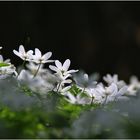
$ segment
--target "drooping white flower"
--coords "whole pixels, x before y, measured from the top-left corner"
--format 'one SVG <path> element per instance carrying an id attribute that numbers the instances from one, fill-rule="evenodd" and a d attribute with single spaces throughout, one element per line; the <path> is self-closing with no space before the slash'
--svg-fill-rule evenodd
<path id="1" fill-rule="evenodd" d="M 54 60 L 47 60 L 52 56 L 52 52 L 48 52 L 43 55 L 42 55 L 41 51 L 37 48 L 35 48 L 35 55 L 33 55 L 33 60 L 32 61 L 38 64 L 44 64 L 45 63 L 54 62 Z"/>
<path id="2" fill-rule="evenodd" d="M 22 59 L 22 60 L 27 61 L 31 61 L 33 52 L 34 51 L 30 50 L 26 52 L 23 45 L 20 45 L 19 47 L 19 51 L 13 50 L 13 53 Z"/>

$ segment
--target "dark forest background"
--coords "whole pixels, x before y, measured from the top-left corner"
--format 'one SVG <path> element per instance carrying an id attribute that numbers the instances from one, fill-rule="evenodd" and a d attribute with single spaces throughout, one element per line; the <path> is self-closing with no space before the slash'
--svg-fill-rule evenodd
<path id="1" fill-rule="evenodd" d="M 120 78 L 123 79 L 128 80 L 130 75 L 134 74 L 140 77 L 140 2 L 71 2 L 36 2 L 29 2 L 21 1 L 17 2 L 0 2 L 0 45 L 3 46 L 2 54 L 3 54 L 5 58 L 11 58 L 12 62 L 18 65 L 23 62 L 13 54 L 12 49 L 18 49 L 19 45 L 22 44 L 25 46 L 26 50 L 30 49 L 39 48 L 44 53 L 48 51 L 53 51 L 52 59 L 58 59 L 63 62 L 67 58 L 71 59 L 72 63 L 71 68 L 79 69 L 79 68 L 83 69 L 88 73 L 98 72 L 102 75 L 105 75 L 107 73 L 115 73 L 119 74 Z"/>

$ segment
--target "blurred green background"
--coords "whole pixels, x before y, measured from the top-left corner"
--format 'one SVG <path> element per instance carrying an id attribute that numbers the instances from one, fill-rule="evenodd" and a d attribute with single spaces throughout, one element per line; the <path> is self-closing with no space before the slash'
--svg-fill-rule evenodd
<path id="1" fill-rule="evenodd" d="M 6 58 L 11 58 L 13 63 L 20 64 L 21 60 L 16 57 L 12 52 L 13 49 L 17 49 L 20 44 L 23 44 L 27 50 L 29 49 L 33 49 L 36 47 L 42 50 L 42 52 L 51 51 L 53 52 L 53 59 L 59 59 L 61 62 L 68 58 L 72 59 L 72 67 L 78 69 L 84 69 L 87 73 L 98 72 L 102 75 L 104 75 L 107 73 L 118 73 L 121 79 L 128 80 L 130 75 L 134 74 L 140 77 L 140 68 L 139 64 L 140 56 L 140 2 L 93 2 L 81 2 L 44 2 L 30 2 L 21 1 L 17 2 L 0 2 L 0 43 L 4 48 L 2 52 Z"/>

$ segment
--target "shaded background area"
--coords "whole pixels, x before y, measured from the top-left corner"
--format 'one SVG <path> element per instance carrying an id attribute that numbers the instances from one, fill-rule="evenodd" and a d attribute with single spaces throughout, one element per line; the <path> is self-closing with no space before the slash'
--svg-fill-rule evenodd
<path id="1" fill-rule="evenodd" d="M 44 53 L 48 51 L 53 51 L 52 59 L 58 59 L 63 62 L 65 59 L 70 58 L 72 62 L 72 68 L 79 69 L 79 68 L 84 69 L 87 73 L 98 72 L 102 75 L 104 75 L 107 73 L 115 73 L 119 74 L 120 78 L 123 79 L 128 80 L 130 75 L 134 74 L 140 77 L 140 8 L 140 2 L 46 2 L 0 2 L 0 43 L 3 47 L 2 54 L 7 58 L 11 58 L 12 63 L 16 63 L 16 66 L 23 62 L 13 54 L 12 51 L 14 49 L 18 49 L 19 44 L 23 44 L 27 50 L 30 49 L 39 48 Z"/>

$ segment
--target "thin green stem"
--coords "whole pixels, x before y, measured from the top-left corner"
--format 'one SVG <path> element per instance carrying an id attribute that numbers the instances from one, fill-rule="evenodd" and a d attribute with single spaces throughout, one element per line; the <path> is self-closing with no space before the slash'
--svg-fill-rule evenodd
<path id="1" fill-rule="evenodd" d="M 24 60 L 21 66 L 22 69 L 23 67 L 24 69 L 25 65 L 26 60 Z"/>
<path id="2" fill-rule="evenodd" d="M 92 99 L 90 105 L 92 105 L 94 97 L 92 95 Z"/>
<path id="3" fill-rule="evenodd" d="M 34 78 L 35 78 L 41 66 L 41 63 L 40 63 L 33 77 Z"/>

